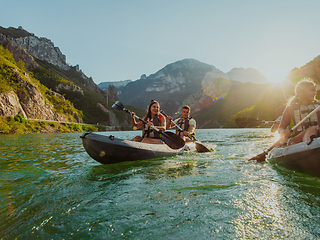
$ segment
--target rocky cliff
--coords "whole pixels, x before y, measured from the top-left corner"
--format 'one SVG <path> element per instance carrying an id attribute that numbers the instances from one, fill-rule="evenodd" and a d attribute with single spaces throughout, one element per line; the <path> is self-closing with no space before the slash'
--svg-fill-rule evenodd
<path id="1" fill-rule="evenodd" d="M 70 66 L 66 62 L 66 56 L 62 54 L 59 48 L 54 46 L 53 42 L 46 38 L 39 38 L 31 34 L 27 34 L 17 37 L 9 30 L 13 30 L 13 28 L 6 29 L 9 31 L 4 32 L 5 28 L 0 28 L 0 43 L 10 42 L 14 46 L 21 46 L 27 52 L 36 58 L 47 62 L 59 67 L 61 69 L 65 70 L 69 70 Z M 26 32 L 21 26 L 18 30 Z"/>
<path id="2" fill-rule="evenodd" d="M 22 61 L 27 70 L 32 72 L 34 77 L 42 84 L 49 88 L 47 97 L 61 96 L 65 102 L 63 105 L 69 101 L 78 109 L 84 113 L 83 119 L 88 123 L 93 123 L 110 124 L 109 120 L 113 117 L 111 113 L 107 113 L 99 106 L 102 105 L 108 110 L 107 102 L 105 98 L 105 93 L 96 85 L 91 77 L 87 77 L 82 71 L 78 65 L 74 66 L 69 66 L 66 62 L 66 56 L 62 54 L 59 48 L 54 46 L 53 42 L 46 38 L 40 38 L 26 31 L 21 27 L 17 28 L 4 28 L 0 27 L 0 45 L 9 50 L 13 55 L 16 62 Z M 44 114 L 40 119 L 47 119 L 46 115 L 52 119 L 60 117 L 47 114 L 45 110 L 43 110 Z M 4 97 L 4 102 L 10 105 L 9 101 L 14 99 L 10 94 L 10 97 Z M 117 98 L 116 94 L 112 93 L 109 97 L 111 103 L 113 98 Z M 33 115 L 37 115 L 37 107 L 35 107 Z M 30 111 L 28 115 L 29 119 L 32 114 Z M 42 104 L 39 98 L 39 107 Z M 18 96 L 20 102 L 21 98 Z"/>
<path id="3" fill-rule="evenodd" d="M 68 73 L 73 71 L 77 72 L 80 79 L 78 81 L 86 87 L 92 90 L 98 94 L 102 94 L 98 86 L 94 82 L 92 78 L 85 75 L 80 68 L 79 65 L 71 66 L 66 63 L 66 56 L 60 51 L 59 47 L 54 46 L 54 44 L 51 40 L 44 37 L 38 37 L 33 34 L 29 33 L 21 27 L 17 29 L 11 27 L 7 29 L 0 27 L 0 44 L 11 51 L 14 55 L 16 61 L 20 60 L 24 62 L 28 70 L 31 70 L 39 66 L 37 65 L 34 60 L 35 59 L 40 61 L 39 63 L 45 62 L 54 66 Z M 24 59 L 26 55 L 32 56 L 34 59 Z M 21 51 L 24 51 L 29 54 L 21 54 Z M 20 51 L 18 47 L 22 47 L 23 50 Z"/>
<path id="4" fill-rule="evenodd" d="M 14 60 L 10 60 L 10 56 L 1 46 L 0 51 L 0 75 L 2 79 L 0 87 L 1 92 L 0 95 L 0 116 L 14 116 L 17 114 L 21 114 L 24 118 L 31 119 L 50 120 L 68 122 L 68 121 L 77 122 L 82 122 L 81 113 L 77 110 L 59 94 L 52 91 L 42 86 L 26 72 L 16 66 Z M 60 108 L 62 104 L 65 104 L 64 108 Z"/>

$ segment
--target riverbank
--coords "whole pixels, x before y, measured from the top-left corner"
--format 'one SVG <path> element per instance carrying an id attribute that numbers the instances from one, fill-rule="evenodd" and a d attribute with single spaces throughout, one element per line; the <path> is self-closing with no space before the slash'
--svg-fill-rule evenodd
<path id="1" fill-rule="evenodd" d="M 59 133 L 82 132 L 95 132 L 99 131 L 99 128 L 91 125 L 80 124 L 74 123 L 63 123 L 43 121 L 31 121 L 25 119 L 19 114 L 14 117 L 11 116 L 7 117 L 0 117 L 0 134 L 19 134 L 42 133 Z"/>

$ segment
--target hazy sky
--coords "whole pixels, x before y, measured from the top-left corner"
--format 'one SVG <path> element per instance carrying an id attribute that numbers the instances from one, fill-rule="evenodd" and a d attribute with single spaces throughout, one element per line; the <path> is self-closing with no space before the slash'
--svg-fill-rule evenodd
<path id="1" fill-rule="evenodd" d="M 151 0 L 57 0 L 53 1 L 39 0 L 0 0 L 0 27 L 21 27 L 39 37 L 49 38 L 67 57 L 67 62 L 72 65 L 79 64 L 83 72 L 89 77 L 91 76 L 96 83 L 129 79 L 136 80 L 143 74 L 149 75 L 154 73 L 168 64 L 186 58 L 193 58 L 205 63 L 213 65 L 222 71 L 227 72 L 234 68 L 254 68 L 260 71 L 270 81 L 282 81 L 294 67 L 300 67 L 320 55 L 320 1 L 303 0 L 299 1 L 291 0 L 246 1 L 236 0 L 163 0 L 159 1 Z"/>

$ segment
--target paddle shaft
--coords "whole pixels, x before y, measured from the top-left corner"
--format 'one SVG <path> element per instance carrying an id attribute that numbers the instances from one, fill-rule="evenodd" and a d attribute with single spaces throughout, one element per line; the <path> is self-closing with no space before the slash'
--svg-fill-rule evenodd
<path id="1" fill-rule="evenodd" d="M 174 124 L 179 130 L 183 132 L 182 128 L 176 123 L 172 120 L 171 122 L 174 123 Z M 195 138 L 188 135 L 187 135 L 190 139 L 195 140 L 197 140 Z M 161 112 L 164 116 L 169 117 L 164 113 L 161 109 Z"/>
<path id="2" fill-rule="evenodd" d="M 148 122 L 138 116 L 134 114 L 133 115 L 133 116 L 141 121 L 145 124 L 148 124 Z M 164 132 L 160 130 L 153 125 L 149 126 L 158 132 L 161 133 L 162 133 Z M 132 113 L 127 109 L 123 108 L 123 110 L 130 114 Z"/>
<path id="3" fill-rule="evenodd" d="M 298 123 L 293 127 L 290 130 L 290 132 L 293 132 L 294 131 L 301 125 L 309 118 L 319 110 L 320 110 L 320 105 L 316 108 L 305 117 Z M 283 141 L 280 141 L 281 139 L 276 142 L 270 147 L 265 151 L 263 152 L 267 153 L 273 149 L 275 147 L 281 143 Z"/>
<path id="4" fill-rule="evenodd" d="M 194 137 L 192 135 L 192 137 L 188 135 L 187 135 L 191 141 L 193 141 L 195 144 L 196 150 L 201 153 L 204 152 L 210 152 L 210 150 Z M 181 131 L 183 131 L 179 125 L 178 125 L 173 121 L 172 121 L 177 128 Z M 164 112 L 163 110 L 159 111 L 166 117 L 168 117 Z"/>
<path id="5" fill-rule="evenodd" d="M 320 110 L 320 105 L 316 108 L 305 117 L 298 123 L 292 128 L 291 127 L 290 132 L 293 132 L 295 130 L 301 125 L 311 116 L 319 110 Z"/>
<path id="6" fill-rule="evenodd" d="M 275 123 L 275 121 L 264 121 L 263 119 L 262 123 Z"/>
<path id="7" fill-rule="evenodd" d="M 263 151 L 264 152 L 256 156 L 249 159 L 250 160 L 257 160 L 257 162 L 260 162 L 265 161 L 265 157 L 268 153 L 270 151 L 274 148 L 281 144 L 283 141 L 283 139 L 279 139 L 279 140 L 272 144 L 268 149 Z M 290 130 L 290 132 L 293 132 L 295 130 L 309 118 L 315 113 L 319 110 L 320 110 L 320 106 L 319 106 L 316 108 L 305 117 L 298 123 L 293 127 Z"/>
<path id="8" fill-rule="evenodd" d="M 160 130 L 152 125 L 151 124 L 151 128 L 158 132 L 160 135 L 160 137 L 170 148 L 175 149 L 179 149 L 183 147 L 184 147 L 185 143 L 180 137 L 170 132 L 164 132 L 161 130 Z M 127 113 L 131 114 L 131 112 L 127 109 L 124 108 L 123 104 L 119 101 L 116 102 L 116 103 L 112 105 L 112 108 L 119 110 L 125 111 Z M 132 115 L 137 118 L 145 124 L 148 124 L 148 122 L 134 114 Z"/>
<path id="9" fill-rule="evenodd" d="M 173 118 L 171 122 L 181 131 L 183 131 L 179 125 L 173 121 Z M 162 110 L 161 113 L 165 115 L 167 117 L 168 117 Z"/>

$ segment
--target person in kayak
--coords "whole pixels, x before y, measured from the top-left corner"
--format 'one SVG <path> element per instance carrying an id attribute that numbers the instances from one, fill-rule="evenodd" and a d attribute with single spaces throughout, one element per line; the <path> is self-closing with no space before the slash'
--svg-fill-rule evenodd
<path id="1" fill-rule="evenodd" d="M 291 128 L 299 122 L 313 110 L 319 106 L 319 101 L 315 98 L 317 93 L 316 88 L 316 84 L 312 80 L 308 79 L 304 79 L 296 84 L 295 91 L 295 96 L 289 100 L 287 106 L 284 111 L 282 117 L 278 131 L 282 138 L 286 137 L 290 137 L 289 143 L 293 144 L 309 140 L 311 136 L 316 137 L 320 137 L 319 133 L 320 113 L 319 111 L 308 119 L 291 134 L 288 129 L 288 125 Z"/>
<path id="2" fill-rule="evenodd" d="M 132 139 L 132 141 L 145 142 L 143 143 L 159 144 L 163 143 L 158 132 L 152 128 L 150 127 L 153 126 L 157 128 L 157 129 L 163 131 L 161 132 L 165 132 L 166 128 L 166 120 L 164 116 L 160 113 L 160 105 L 157 101 L 153 100 L 152 99 L 149 105 L 147 113 L 147 115 L 142 119 L 148 122 L 148 124 L 144 124 L 141 120 L 137 123 L 134 116 L 136 114 L 133 112 L 131 112 L 132 125 L 135 130 L 141 127 L 143 127 L 143 133 L 141 138 L 141 136 L 137 136 Z"/>
<path id="3" fill-rule="evenodd" d="M 195 137 L 196 121 L 191 117 L 190 116 L 191 112 L 191 108 L 188 106 L 186 105 L 182 107 L 182 112 L 181 110 L 182 117 L 175 120 L 174 121 L 183 131 L 176 127 L 176 134 L 180 136 L 185 142 L 191 141 L 191 139 Z M 168 116 L 168 122 L 166 126 L 167 129 L 173 128 L 175 125 L 172 121 L 172 117 L 170 116 Z"/>

